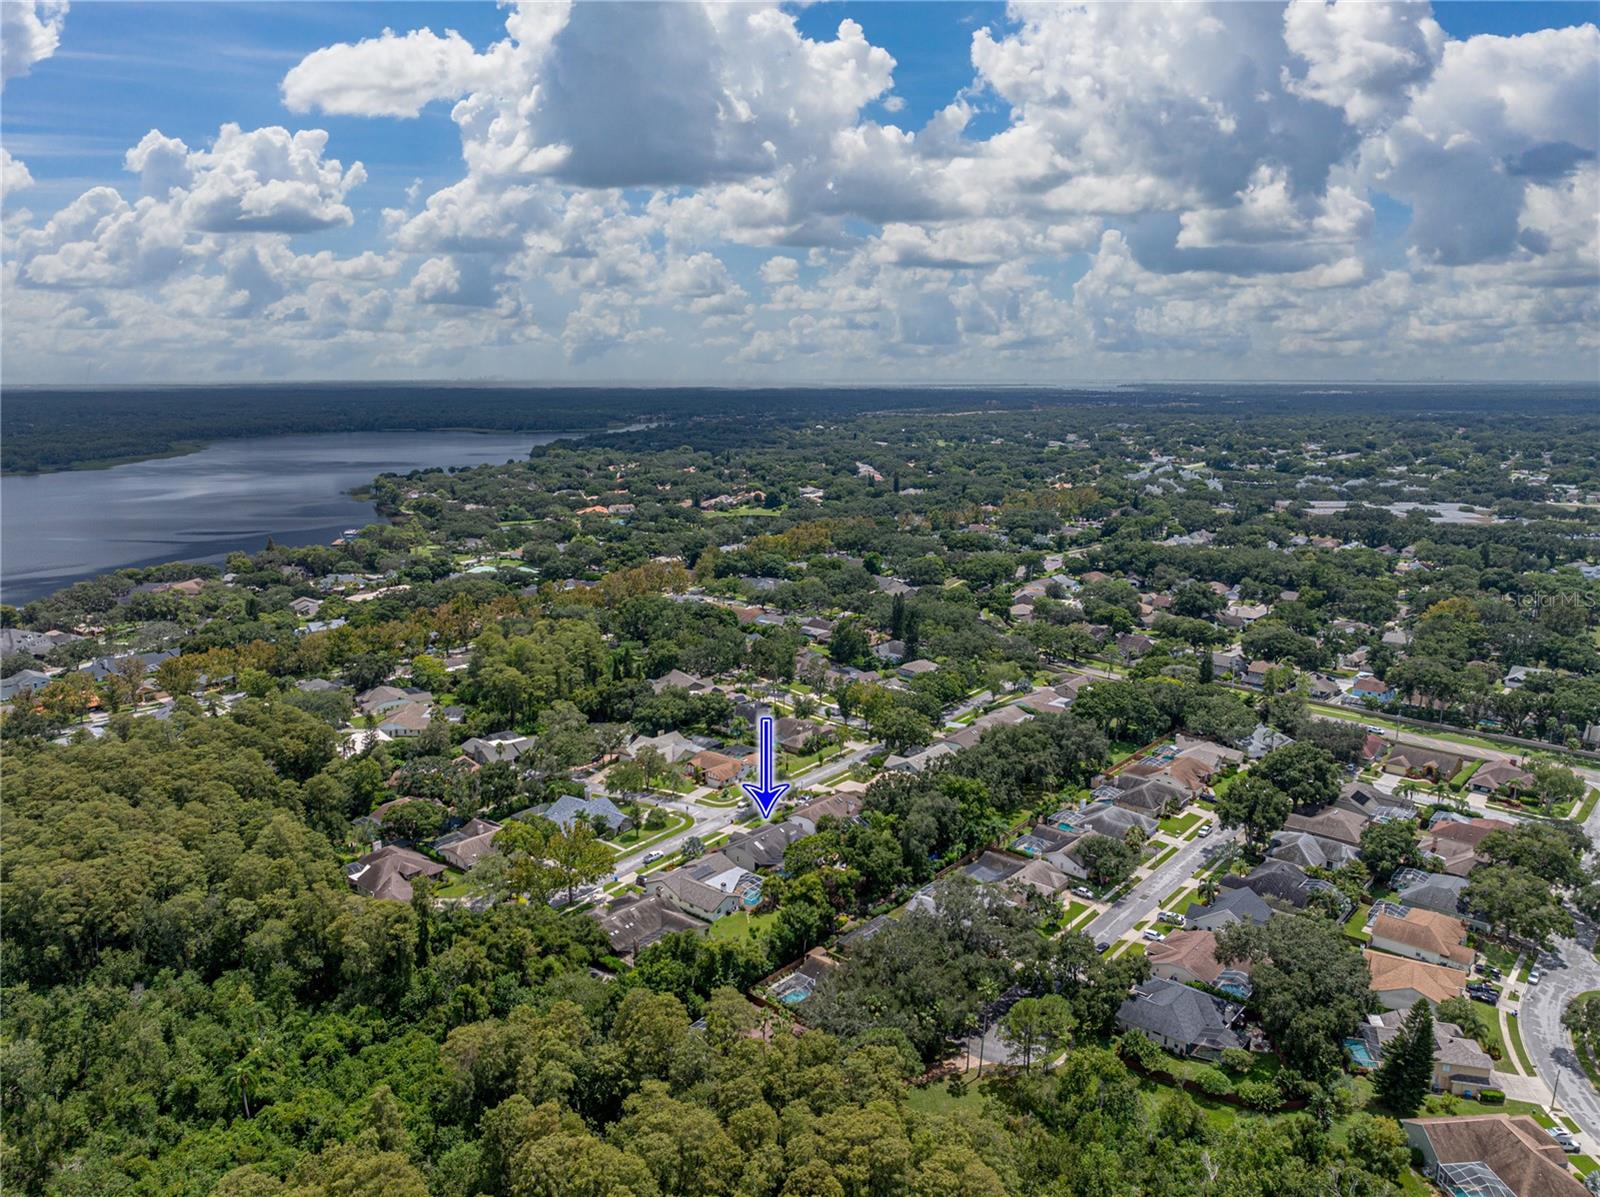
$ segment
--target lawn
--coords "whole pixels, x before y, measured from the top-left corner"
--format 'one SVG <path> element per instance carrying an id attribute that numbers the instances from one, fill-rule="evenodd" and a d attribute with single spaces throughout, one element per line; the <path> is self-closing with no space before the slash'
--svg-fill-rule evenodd
<path id="1" fill-rule="evenodd" d="M 1474 938 L 1472 945 L 1486 962 L 1500 969 L 1509 981 L 1518 958 L 1517 953 L 1492 940 L 1480 936 Z"/>
<path id="2" fill-rule="evenodd" d="M 1519 1066 L 1523 1073 L 1530 1076 L 1537 1075 L 1526 1051 L 1521 1038 L 1518 1018 L 1508 1013 L 1507 1024 L 1510 1032 L 1511 1046 L 1515 1054 Z"/>
<path id="3" fill-rule="evenodd" d="M 1087 903 L 1076 899 L 1072 899 L 1067 902 L 1064 914 L 1061 921 L 1063 927 L 1070 927 L 1091 908 Z"/>
<path id="4" fill-rule="evenodd" d="M 1160 829 L 1170 835 L 1182 837 L 1187 832 L 1196 827 L 1203 819 L 1203 815 L 1198 812 L 1191 812 L 1175 817 L 1162 818 L 1159 822 Z"/>
<path id="5" fill-rule="evenodd" d="M 1473 1000 L 1472 1004 L 1484 1018 L 1487 1043 L 1483 1045 L 1490 1055 L 1495 1057 L 1495 1069 L 1501 1071 L 1515 1073 L 1516 1065 L 1510 1058 L 1502 1035 L 1497 1006 Z"/>
<path id="6" fill-rule="evenodd" d="M 1359 905 L 1344 925 L 1345 934 L 1350 937 L 1364 941 L 1368 940 L 1370 936 L 1366 928 L 1366 921 L 1371 909 L 1370 904 Z"/>
<path id="7" fill-rule="evenodd" d="M 1148 868 L 1152 870 L 1157 868 L 1176 853 L 1178 849 L 1175 845 L 1169 847 L 1164 851 L 1158 855 L 1148 863 Z"/>
<path id="8" fill-rule="evenodd" d="M 749 516 L 770 517 L 782 514 L 781 509 L 770 509 L 744 505 L 738 507 L 722 510 L 705 511 L 702 514 L 709 518 L 732 518 Z"/>
<path id="9" fill-rule="evenodd" d="M 711 924 L 707 934 L 708 939 L 734 942 L 742 940 L 753 940 L 756 934 L 776 919 L 777 915 L 775 911 L 764 914 L 752 915 L 743 911 L 739 911 L 722 918 Z"/>
<path id="10" fill-rule="evenodd" d="M 615 849 L 624 852 L 632 851 L 660 841 L 691 826 L 693 821 L 690 816 L 674 812 L 664 811 L 668 823 L 664 828 L 646 830 L 641 826 L 636 826 L 629 831 L 606 842 Z"/>

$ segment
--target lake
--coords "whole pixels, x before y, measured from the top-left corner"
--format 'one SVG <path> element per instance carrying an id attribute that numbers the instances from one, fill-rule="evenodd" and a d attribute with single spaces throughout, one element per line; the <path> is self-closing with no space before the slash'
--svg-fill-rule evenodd
<path id="1" fill-rule="evenodd" d="M 348 494 L 383 472 L 499 463 L 524 459 L 533 446 L 560 439 L 559 434 L 446 432 L 328 433 L 252 438 L 219 442 L 191 454 L 124 464 L 107 469 L 0 477 L 0 599 L 16 605 L 38 598 L 72 582 L 117 569 L 179 560 L 220 561 L 232 550 L 260 551 L 269 536 L 283 545 L 327 543 L 347 529 L 373 522 L 375 507 Z"/>

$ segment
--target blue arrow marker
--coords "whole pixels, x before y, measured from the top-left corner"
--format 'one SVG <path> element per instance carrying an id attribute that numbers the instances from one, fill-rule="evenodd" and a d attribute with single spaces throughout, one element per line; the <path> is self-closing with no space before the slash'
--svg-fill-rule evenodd
<path id="1" fill-rule="evenodd" d="M 755 803 L 763 820 L 769 818 L 776 803 L 790 787 L 788 783 L 775 781 L 774 719 L 769 715 L 762 715 L 759 720 L 759 780 L 757 784 L 743 783 L 743 788 Z"/>

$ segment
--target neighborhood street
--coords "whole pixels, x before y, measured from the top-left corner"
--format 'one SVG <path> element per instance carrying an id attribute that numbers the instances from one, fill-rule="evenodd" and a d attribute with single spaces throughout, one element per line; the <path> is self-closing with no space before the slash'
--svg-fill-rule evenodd
<path id="1" fill-rule="evenodd" d="M 1553 954 L 1542 957 L 1538 964 L 1541 979 L 1537 985 L 1524 987 L 1520 1017 L 1522 1039 L 1540 1078 L 1556 1091 L 1556 1104 L 1580 1125 L 1591 1150 L 1600 1147 L 1600 1098 L 1583 1071 L 1560 1019 L 1569 1001 L 1581 993 L 1600 988 L 1600 961 L 1596 960 L 1590 947 L 1576 940 L 1558 940 Z"/>
<path id="2" fill-rule="evenodd" d="M 1193 840 L 1182 846 L 1177 853 L 1087 926 L 1087 933 L 1097 942 L 1115 940 L 1157 909 L 1164 898 L 1192 875 L 1201 863 L 1215 860 L 1235 838 L 1236 832 L 1218 829 L 1210 838 Z"/>

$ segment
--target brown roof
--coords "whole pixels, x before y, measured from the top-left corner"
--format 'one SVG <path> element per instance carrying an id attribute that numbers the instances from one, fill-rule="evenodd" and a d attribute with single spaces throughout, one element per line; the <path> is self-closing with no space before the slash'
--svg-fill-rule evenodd
<path id="1" fill-rule="evenodd" d="M 1494 1114 L 1462 1117 L 1406 1120 L 1406 1128 L 1418 1128 L 1425 1134 L 1436 1158 L 1441 1164 L 1478 1162 L 1487 1165 L 1517 1197 L 1585 1197 L 1587 1189 L 1568 1171 L 1564 1152 L 1529 1115 Z"/>
<path id="2" fill-rule="evenodd" d="M 1475 848 L 1486 837 L 1496 831 L 1510 830 L 1513 825 L 1506 821 L 1490 818 L 1480 818 L 1465 822 L 1443 822 L 1430 829 L 1435 837 L 1467 844 Z"/>
<path id="3" fill-rule="evenodd" d="M 1360 846 L 1362 833 L 1368 824 L 1365 818 L 1353 812 L 1329 806 L 1313 814 L 1291 814 L 1285 821 L 1285 830 L 1304 832 L 1324 837 L 1352 846 Z"/>
<path id="4" fill-rule="evenodd" d="M 1460 970 L 1370 950 L 1363 950 L 1371 976 L 1371 988 L 1377 993 L 1408 989 L 1414 990 L 1421 996 L 1435 1003 L 1462 995 L 1464 985 L 1463 975 Z"/>
<path id="5" fill-rule="evenodd" d="M 1466 929 L 1461 921 L 1444 914 L 1422 909 L 1408 909 L 1404 920 L 1385 913 L 1378 916 L 1373 922 L 1371 929 L 1374 938 L 1383 938 L 1454 961 L 1469 968 L 1475 952 L 1464 944 Z"/>
<path id="6" fill-rule="evenodd" d="M 1149 943 L 1145 954 L 1153 967 L 1167 966 L 1182 969 L 1208 984 L 1215 984 L 1223 968 L 1216 956 L 1216 936 L 1211 930 L 1181 930 L 1169 934 L 1164 942 Z"/>

